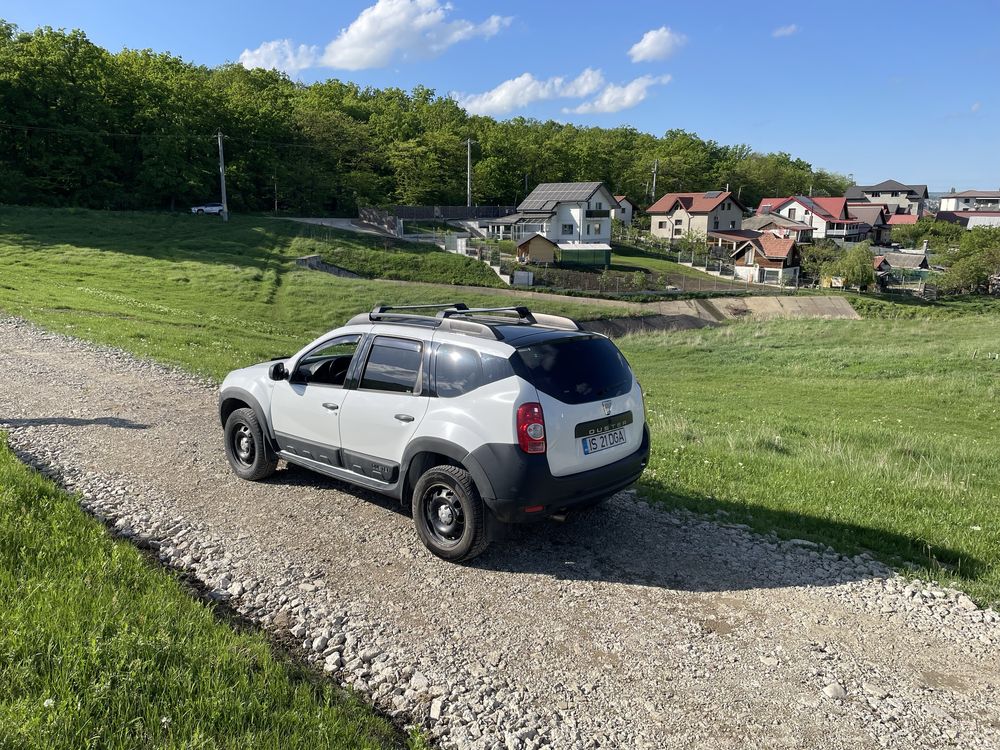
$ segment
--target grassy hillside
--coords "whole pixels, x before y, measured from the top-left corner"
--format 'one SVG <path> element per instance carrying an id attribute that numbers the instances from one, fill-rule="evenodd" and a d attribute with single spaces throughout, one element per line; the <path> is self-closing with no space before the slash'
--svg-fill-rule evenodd
<path id="1" fill-rule="evenodd" d="M 91 747 L 126 750 L 137 747 L 260 748 L 401 748 L 407 744 L 392 727 L 354 697 L 275 658 L 262 635 L 237 632 L 216 620 L 209 609 L 188 595 L 171 575 L 149 564 L 131 544 L 112 541 L 100 524 L 86 516 L 72 498 L 20 464 L 0 440 L 0 747 L 55 750 Z"/>
<path id="2" fill-rule="evenodd" d="M 986 355 L 1000 351 L 998 303 L 986 300 L 915 307 L 864 298 L 858 306 L 874 317 L 863 321 L 780 321 L 630 338 L 620 342 L 648 393 L 655 452 L 641 489 L 659 502 L 709 511 L 724 510 L 761 528 L 775 528 L 787 535 L 822 540 L 847 551 L 867 546 L 887 560 L 921 565 L 927 574 L 954 581 L 984 600 L 1000 600 L 1000 463 L 995 459 L 1000 411 L 1000 361 Z M 455 296 L 445 289 L 376 281 L 349 281 L 293 268 L 294 226 L 238 220 L 229 226 L 184 217 L 12 211 L 0 209 L 0 307 L 54 328 L 174 363 L 217 377 L 236 366 L 295 349 L 308 338 L 379 301 L 445 301 Z M 512 302 L 486 290 L 467 301 L 477 304 Z M 549 309 L 585 318 L 587 311 L 559 304 Z M 914 319 L 887 319 L 911 309 L 922 311 Z"/>
<path id="3" fill-rule="evenodd" d="M 324 229 L 322 237 L 309 238 L 309 226 L 263 218 L 234 217 L 228 225 L 206 216 L 32 209 L 1 207 L 0 212 L 0 308 L 28 317 L 50 328 L 184 366 L 192 371 L 219 378 L 233 367 L 296 351 L 314 337 L 379 303 L 402 304 L 443 303 L 460 299 L 474 306 L 516 305 L 518 298 L 485 289 L 480 292 L 459 292 L 442 285 L 410 285 L 387 281 L 345 279 L 296 267 L 294 258 L 318 251 L 336 263 L 362 271 L 380 261 L 372 247 L 382 239 Z M 583 319 L 597 317 L 597 311 L 585 305 L 553 300 L 534 307 Z M 383 260 L 416 266 L 426 256 L 463 259 L 443 253 L 381 253 Z M 487 267 L 468 261 L 487 273 L 495 279 Z"/>
<path id="4" fill-rule="evenodd" d="M 1000 439 L 1000 362 L 982 355 L 1000 349 L 996 333 L 1000 315 L 969 316 L 953 320 L 782 321 L 632 338 L 622 343 L 649 396 L 649 417 L 654 436 L 653 458 L 642 483 L 645 491 L 665 503 L 711 512 L 721 509 L 762 529 L 775 528 L 788 536 L 818 539 L 845 550 L 869 548 L 888 558 L 919 564 L 931 575 L 956 582 L 984 600 L 1000 599 L 1000 463 L 995 458 Z"/>

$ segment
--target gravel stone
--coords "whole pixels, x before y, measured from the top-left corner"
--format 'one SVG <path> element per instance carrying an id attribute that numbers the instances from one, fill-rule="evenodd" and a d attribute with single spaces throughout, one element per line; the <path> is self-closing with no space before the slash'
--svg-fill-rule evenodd
<path id="1" fill-rule="evenodd" d="M 164 564 L 187 572 L 244 616 L 304 647 L 299 656 L 344 685 L 351 685 L 401 724 L 422 725 L 440 748 L 657 748 L 811 747 L 838 750 L 901 750 L 952 747 L 987 750 L 1000 746 L 1000 615 L 943 585 L 899 575 L 867 554 L 845 556 L 812 541 L 757 534 L 723 514 L 712 517 L 651 507 L 633 490 L 619 493 L 601 509 L 556 522 L 512 528 L 471 566 L 449 565 L 422 550 L 407 514 L 394 512 L 391 502 L 300 469 L 282 466 L 275 482 L 247 483 L 233 476 L 223 455 L 215 385 L 176 370 L 39 329 L 16 318 L 0 318 L 0 366 L 7 375 L 0 397 L 0 424 L 17 456 L 78 495 L 81 506 L 115 533 L 147 548 Z"/>

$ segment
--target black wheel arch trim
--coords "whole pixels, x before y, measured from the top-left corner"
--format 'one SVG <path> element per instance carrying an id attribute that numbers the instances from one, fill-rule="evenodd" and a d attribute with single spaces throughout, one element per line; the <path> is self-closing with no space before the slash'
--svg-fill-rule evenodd
<path id="1" fill-rule="evenodd" d="M 476 458 L 465 448 L 449 441 L 439 438 L 426 436 L 416 438 L 408 444 L 401 463 L 400 480 L 399 484 L 402 489 L 403 481 L 408 474 L 412 460 L 420 453 L 434 453 L 442 455 L 457 462 L 460 466 L 469 472 L 482 499 L 491 499 L 495 496 L 492 485 L 485 470 Z"/>
<path id="2" fill-rule="evenodd" d="M 269 420 L 259 402 L 250 392 L 238 387 L 230 387 L 221 392 L 219 398 L 219 413 L 220 421 L 224 427 L 227 418 L 224 408 L 227 401 L 236 400 L 244 403 L 253 410 L 263 431 L 268 450 L 276 454 L 279 448 Z"/>

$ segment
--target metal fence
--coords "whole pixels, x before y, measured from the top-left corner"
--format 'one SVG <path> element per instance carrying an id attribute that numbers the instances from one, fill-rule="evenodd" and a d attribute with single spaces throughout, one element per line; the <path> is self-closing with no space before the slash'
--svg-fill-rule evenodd
<path id="1" fill-rule="evenodd" d="M 421 206 L 391 205 L 386 210 L 402 220 L 458 220 L 500 218 L 516 212 L 516 206 L 438 206 Z"/>

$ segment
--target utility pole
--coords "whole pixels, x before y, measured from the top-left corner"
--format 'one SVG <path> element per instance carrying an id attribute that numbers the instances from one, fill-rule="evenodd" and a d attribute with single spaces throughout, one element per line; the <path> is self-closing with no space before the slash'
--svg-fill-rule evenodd
<path id="1" fill-rule="evenodd" d="M 466 142 L 467 144 L 467 207 L 472 207 L 472 190 L 471 167 L 471 146 L 473 142 L 471 138 L 468 138 Z"/>
<path id="2" fill-rule="evenodd" d="M 228 207 L 226 191 L 224 155 L 223 144 L 223 135 L 219 129 L 218 136 L 220 183 L 222 210 L 222 218 L 223 222 L 228 222 Z"/>
<path id="3" fill-rule="evenodd" d="M 658 167 L 658 159 L 655 159 L 652 174 L 652 199 L 655 203 L 656 199 L 656 186 Z"/>
<path id="4" fill-rule="evenodd" d="M 274 193 L 274 214 L 277 215 L 278 211 L 278 198 L 277 183 L 276 174 L 273 175 Z"/>

